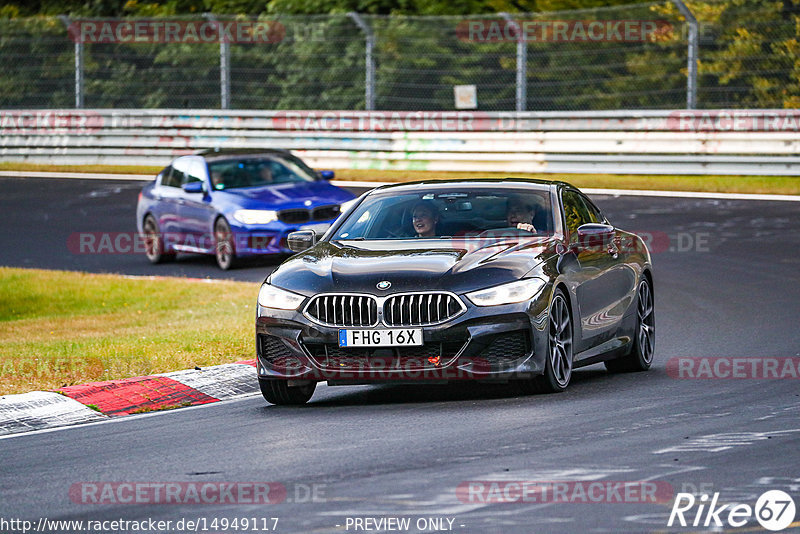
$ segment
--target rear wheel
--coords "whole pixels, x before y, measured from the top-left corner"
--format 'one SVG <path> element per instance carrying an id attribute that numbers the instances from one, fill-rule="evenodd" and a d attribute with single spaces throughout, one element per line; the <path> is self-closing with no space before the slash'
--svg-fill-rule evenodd
<path id="1" fill-rule="evenodd" d="M 157 222 L 155 218 L 151 215 L 147 215 L 144 220 L 143 227 L 145 254 L 149 261 L 154 264 L 162 263 L 174 260 L 176 255 L 172 252 L 165 252 L 164 240 Z"/>
<path id="2" fill-rule="evenodd" d="M 313 396 L 316 386 L 315 382 L 301 386 L 288 386 L 288 380 L 280 379 L 259 379 L 259 383 L 262 394 L 266 401 L 276 405 L 301 405 L 306 403 Z"/>
<path id="3" fill-rule="evenodd" d="M 227 221 L 223 218 L 218 218 L 215 224 L 215 253 L 217 264 L 223 270 L 234 268 L 236 261 L 234 239 L 233 233 Z"/>
<path id="4" fill-rule="evenodd" d="M 637 318 L 633 348 L 629 354 L 621 358 L 606 361 L 605 366 L 608 371 L 613 372 L 642 371 L 649 369 L 652 363 L 654 353 L 655 331 L 654 305 L 653 290 L 648 278 L 644 275 L 638 287 L 637 294 L 638 299 L 637 308 Z"/>
<path id="5" fill-rule="evenodd" d="M 553 298 L 549 313 L 548 336 L 548 350 L 545 362 L 545 369 L 543 374 L 532 379 L 524 381 L 520 384 L 524 393 L 535 393 L 540 392 L 551 393 L 564 391 L 570 382 L 573 365 L 573 337 L 571 319 L 568 304 L 563 292 L 559 289 Z"/>

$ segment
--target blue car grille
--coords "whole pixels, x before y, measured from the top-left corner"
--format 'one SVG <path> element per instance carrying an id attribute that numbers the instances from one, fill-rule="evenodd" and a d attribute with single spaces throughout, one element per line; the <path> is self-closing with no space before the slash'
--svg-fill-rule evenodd
<path id="1" fill-rule="evenodd" d="M 309 209 L 300 208 L 283 210 L 278 212 L 278 217 L 280 221 L 289 224 L 300 224 L 315 221 L 326 221 L 337 218 L 341 210 L 339 205 L 327 205 Z"/>

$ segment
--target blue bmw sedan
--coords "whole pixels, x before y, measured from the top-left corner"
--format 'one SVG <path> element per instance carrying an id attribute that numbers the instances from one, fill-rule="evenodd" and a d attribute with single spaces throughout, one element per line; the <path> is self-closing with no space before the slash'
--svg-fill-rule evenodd
<path id="1" fill-rule="evenodd" d="M 287 151 L 273 150 L 246 151 L 240 150 L 213 150 L 177 158 L 157 175 L 154 181 L 145 186 L 139 196 L 137 208 L 137 227 L 144 240 L 146 257 L 154 264 L 174 259 L 177 253 L 214 254 L 220 269 L 230 269 L 239 258 L 264 254 L 290 253 L 286 240 L 288 233 L 298 230 L 313 230 L 318 234 L 323 234 L 340 213 L 342 204 L 353 199 L 354 195 L 329 183 L 333 171 L 315 172 L 301 160 Z"/>

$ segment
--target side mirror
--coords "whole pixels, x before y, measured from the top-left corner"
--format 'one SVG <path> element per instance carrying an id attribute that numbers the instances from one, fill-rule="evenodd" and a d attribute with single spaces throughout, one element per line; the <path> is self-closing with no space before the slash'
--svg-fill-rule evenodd
<path id="1" fill-rule="evenodd" d="M 604 239 L 613 237 L 615 230 L 613 226 L 601 223 L 589 223 L 581 225 L 577 230 L 578 236 L 580 238 L 599 238 Z"/>
<path id="2" fill-rule="evenodd" d="M 578 242 L 578 246 L 585 249 L 597 247 L 602 248 L 612 241 L 615 235 L 615 228 L 611 225 L 599 223 L 588 223 L 580 226 L 577 230 Z"/>
<path id="3" fill-rule="evenodd" d="M 292 232 L 287 237 L 287 247 L 294 252 L 302 252 L 312 247 L 317 241 L 317 236 L 315 230 L 302 230 L 298 231 Z"/>
<path id="4" fill-rule="evenodd" d="M 204 193 L 205 191 L 204 185 L 202 181 L 195 181 L 193 182 L 189 182 L 182 185 L 182 189 L 187 193 Z"/>
<path id="5" fill-rule="evenodd" d="M 319 174 L 322 179 L 329 180 L 333 179 L 335 175 L 335 172 L 331 170 L 321 170 L 323 171 L 319 171 Z"/>

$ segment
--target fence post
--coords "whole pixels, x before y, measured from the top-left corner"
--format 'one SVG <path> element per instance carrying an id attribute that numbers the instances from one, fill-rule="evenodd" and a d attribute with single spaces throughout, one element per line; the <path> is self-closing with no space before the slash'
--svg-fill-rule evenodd
<path id="1" fill-rule="evenodd" d="M 688 72 L 687 79 L 687 109 L 695 109 L 697 105 L 697 79 L 698 57 L 698 23 L 691 11 L 682 0 L 672 0 L 680 12 L 686 19 L 689 28 L 688 35 L 687 68 Z"/>
<path id="2" fill-rule="evenodd" d="M 374 34 L 371 28 L 361 16 L 361 15 L 355 12 L 346 13 L 358 26 L 364 32 L 366 39 L 365 62 L 365 109 L 371 111 L 375 109 L 375 68 L 373 56 L 374 40 Z"/>
<path id="3" fill-rule="evenodd" d="M 500 15 L 514 28 L 516 28 L 517 39 L 516 54 L 516 112 L 526 111 L 527 103 L 527 43 L 522 33 L 522 30 L 519 24 L 511 18 L 509 14 L 501 11 Z"/>
<path id="4" fill-rule="evenodd" d="M 75 108 L 79 109 L 84 107 L 83 82 L 83 43 L 80 38 L 79 34 L 75 37 L 74 50 L 74 67 L 75 81 L 74 85 L 75 103 Z M 58 17 L 67 28 L 69 32 L 70 20 L 67 15 L 59 15 Z"/>
<path id="5" fill-rule="evenodd" d="M 221 109 L 230 109 L 230 44 L 223 37 L 221 31 L 217 27 L 217 34 L 220 40 L 220 103 Z M 203 16 L 212 22 L 216 22 L 214 15 L 206 12 Z"/>

